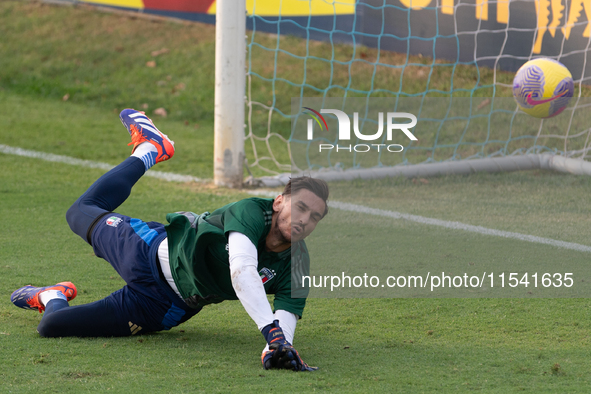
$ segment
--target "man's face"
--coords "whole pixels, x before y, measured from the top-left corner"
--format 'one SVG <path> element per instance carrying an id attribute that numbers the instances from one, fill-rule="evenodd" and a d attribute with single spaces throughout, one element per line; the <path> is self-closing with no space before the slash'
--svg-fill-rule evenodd
<path id="1" fill-rule="evenodd" d="M 276 204 L 278 213 L 277 220 L 277 225 L 280 232 L 285 241 L 293 243 L 302 240 L 310 234 L 314 229 L 323 216 L 326 206 L 322 199 L 312 192 L 306 189 L 302 189 L 290 196 L 278 196 L 274 203 L 274 209 Z"/>

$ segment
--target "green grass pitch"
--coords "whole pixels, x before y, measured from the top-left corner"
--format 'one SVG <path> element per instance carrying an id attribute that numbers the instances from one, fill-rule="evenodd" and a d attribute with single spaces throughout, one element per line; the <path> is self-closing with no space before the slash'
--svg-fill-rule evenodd
<path id="1" fill-rule="evenodd" d="M 169 331 L 130 338 L 40 339 L 35 330 L 40 314 L 15 308 L 8 300 L 12 291 L 25 284 L 44 285 L 70 279 L 80 290 L 72 305 L 94 301 L 125 285 L 108 263 L 95 257 L 89 247 L 70 231 L 64 217 L 68 206 L 104 171 L 0 153 L 0 393 L 58 393 L 109 392 L 125 393 L 264 392 L 437 392 L 530 393 L 589 392 L 590 303 L 588 299 L 512 298 L 311 298 L 296 331 L 295 345 L 306 362 L 321 368 L 312 374 L 262 370 L 259 356 L 265 341 L 238 302 L 228 302 L 208 307 L 188 322 Z M 117 117 L 120 108 L 148 105 L 148 113 L 159 106 L 169 108 L 169 118 L 153 120 L 177 142 L 177 155 L 155 169 L 207 178 L 212 174 L 213 33 L 212 26 L 153 23 L 94 12 L 83 8 L 55 7 L 36 3 L 0 1 L 0 132 L 0 144 L 116 165 L 129 154 L 128 138 Z M 591 216 L 588 207 L 591 179 L 538 171 L 525 173 L 439 178 L 413 181 L 404 179 L 332 184 L 333 199 L 382 209 L 589 245 Z M 379 246 L 406 261 L 435 266 L 440 262 L 479 263 L 512 258 L 535 264 L 584 264 L 590 254 L 581 252 L 377 217 L 363 219 L 394 234 Z M 165 213 L 180 210 L 206 211 L 247 196 L 244 192 L 215 189 L 206 184 L 186 184 L 143 178 L 119 212 L 147 220 L 163 221 Z M 362 242 L 351 229 L 359 217 L 333 208 L 309 241 L 313 264 L 354 264 L 322 253 L 329 244 Z M 151 52 L 166 46 L 171 50 L 167 57 L 157 58 L 157 68 L 145 68 Z M 379 252 L 364 257 L 370 260 L 384 255 Z M 186 89 L 173 91 L 182 82 Z"/>

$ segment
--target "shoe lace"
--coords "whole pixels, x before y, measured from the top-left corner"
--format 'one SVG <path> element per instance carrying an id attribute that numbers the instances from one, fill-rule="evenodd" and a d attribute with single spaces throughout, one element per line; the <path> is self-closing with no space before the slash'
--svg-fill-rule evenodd
<path id="1" fill-rule="evenodd" d="M 143 128 L 138 128 L 135 124 L 131 124 L 133 125 L 130 125 L 131 135 L 131 142 L 127 145 L 134 145 L 134 147 L 138 145 L 142 142 L 146 141 L 146 137 L 143 133 Z"/>

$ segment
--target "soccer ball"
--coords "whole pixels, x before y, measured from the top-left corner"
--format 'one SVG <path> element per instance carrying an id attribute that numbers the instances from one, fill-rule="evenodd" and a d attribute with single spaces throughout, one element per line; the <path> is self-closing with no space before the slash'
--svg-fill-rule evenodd
<path id="1" fill-rule="evenodd" d="M 518 70 L 513 81 L 513 94 L 516 101 L 521 110 L 530 115 L 539 118 L 549 118 L 558 115 L 566 108 L 574 93 L 574 84 L 572 76 L 568 69 L 562 64 L 555 60 L 547 58 L 539 58 L 527 62 Z"/>

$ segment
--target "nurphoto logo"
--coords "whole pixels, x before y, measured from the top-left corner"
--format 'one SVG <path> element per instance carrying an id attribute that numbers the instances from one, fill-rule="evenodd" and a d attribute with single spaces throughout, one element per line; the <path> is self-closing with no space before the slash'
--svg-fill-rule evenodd
<path id="1" fill-rule="evenodd" d="M 317 123 L 321 131 L 329 131 L 327 123 L 322 114 L 331 114 L 336 116 L 338 124 L 338 138 L 339 142 L 336 145 L 327 143 L 319 144 L 319 152 L 332 150 L 341 151 L 357 152 L 361 153 L 376 149 L 378 152 L 385 151 L 393 153 L 398 153 L 404 151 L 404 146 L 399 144 L 394 143 L 390 144 L 378 143 L 353 144 L 345 145 L 340 144 L 341 141 L 351 141 L 351 120 L 348 114 L 343 111 L 334 109 L 320 109 L 320 112 L 308 107 L 303 107 L 312 119 L 307 119 L 307 140 L 314 140 L 314 120 Z M 416 116 L 410 113 L 402 112 L 379 112 L 377 121 L 378 129 L 374 134 L 362 134 L 359 128 L 359 112 L 353 112 L 353 133 L 356 138 L 363 141 L 378 141 L 383 139 L 384 127 L 384 122 L 386 125 L 386 141 L 392 141 L 396 131 L 401 131 L 406 137 L 412 141 L 418 140 L 410 130 L 417 124 L 417 120 Z M 410 120 L 410 122 L 398 123 L 402 119 Z M 383 121 L 385 116 L 386 122 Z"/>

